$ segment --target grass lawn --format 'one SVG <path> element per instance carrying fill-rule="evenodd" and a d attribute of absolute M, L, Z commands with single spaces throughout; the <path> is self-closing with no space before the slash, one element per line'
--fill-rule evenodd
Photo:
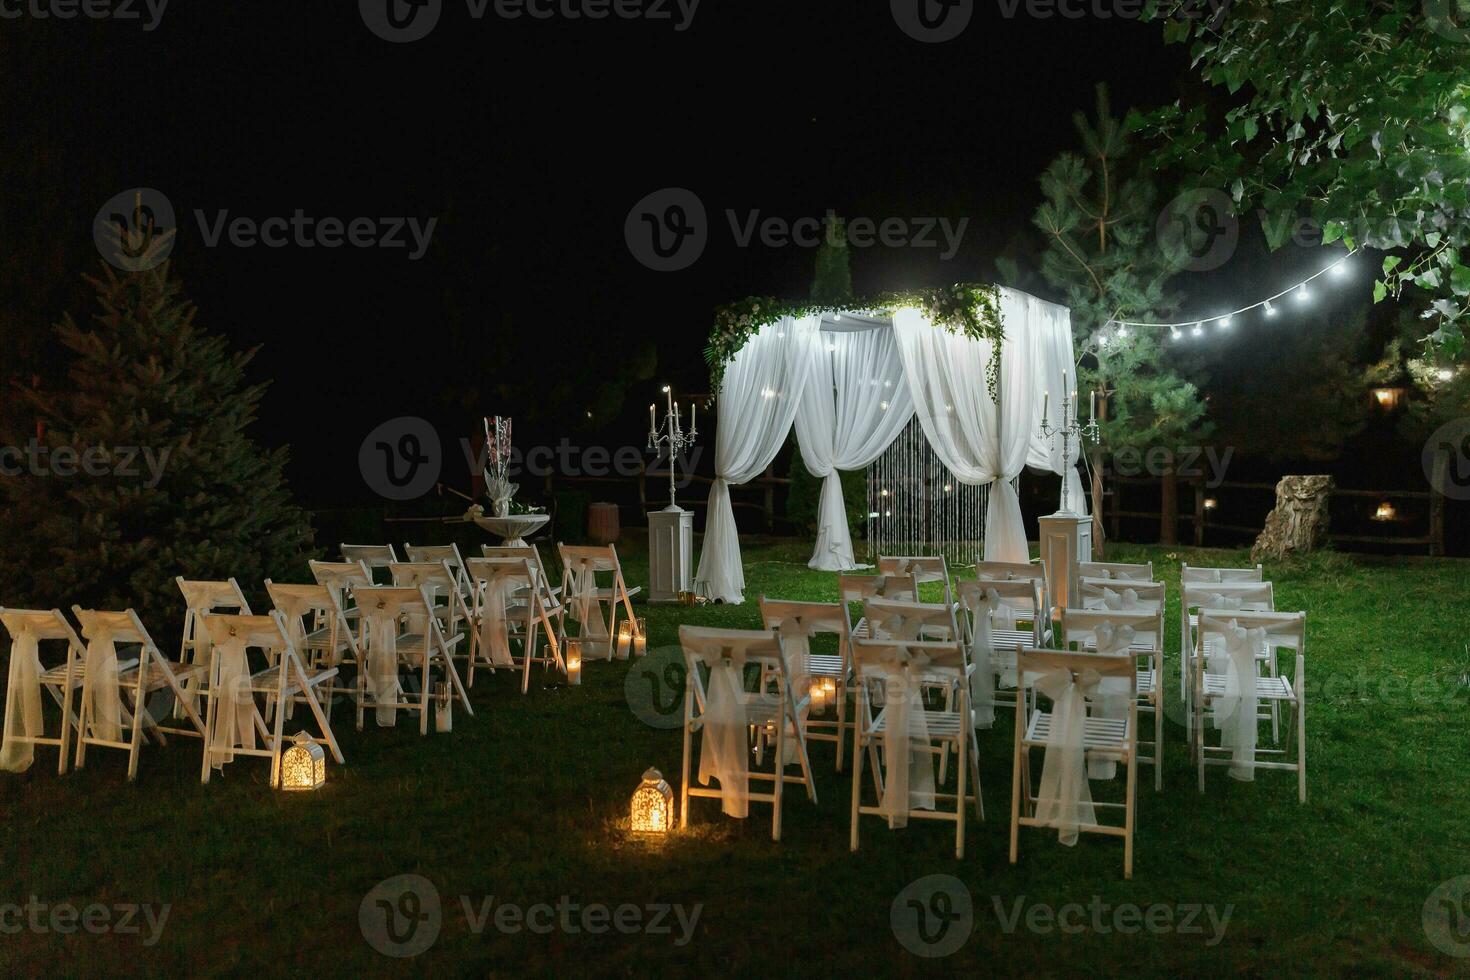
<path fill-rule="evenodd" d="M 680 732 L 643 723 L 624 698 L 629 662 L 588 663 L 581 688 L 535 685 L 524 698 L 510 675 L 480 676 L 472 693 L 476 717 L 456 713 L 454 734 L 419 737 L 416 725 L 357 733 L 339 704 L 337 732 L 347 759 L 318 794 L 272 793 L 263 760 L 241 760 L 201 787 L 197 741 L 145 750 L 137 784 L 125 785 L 123 754 L 93 749 L 86 770 L 57 778 L 54 751 L 42 749 L 30 773 L 0 778 L 0 971 L 7 975 L 426 975 L 918 975 L 932 971 L 1017 974 L 1453 974 L 1470 966 L 1434 948 L 1423 925 L 1424 904 L 1439 884 L 1470 872 L 1470 742 L 1465 701 L 1443 670 L 1466 661 L 1466 563 L 1449 560 L 1380 560 L 1327 554 L 1299 566 L 1268 569 L 1280 609 L 1307 609 L 1309 802 L 1297 804 L 1295 775 L 1266 771 L 1245 785 L 1213 767 L 1201 796 L 1176 717 L 1167 723 L 1163 793 L 1141 768 L 1134 880 L 1123 881 L 1121 841 L 1087 836 L 1073 849 L 1058 845 L 1054 831 L 1024 830 L 1019 864 L 1007 863 L 1012 738 L 1008 711 L 980 739 L 986 823 L 970 823 L 965 860 L 954 860 L 952 827 L 917 822 L 901 832 L 865 817 L 861 852 L 848 852 L 850 775 L 834 773 L 831 743 L 813 745 L 820 804 L 789 791 L 781 843 L 770 841 L 769 808 L 755 803 L 749 821 L 726 819 L 715 801 L 695 801 L 690 829 L 653 845 L 626 835 L 628 797 L 650 764 L 677 782 Z M 808 546 L 780 542 L 746 547 L 747 604 L 693 609 L 648 607 L 650 656 L 670 657 L 679 623 L 756 627 L 756 596 L 835 600 L 836 575 L 807 570 Z M 365 896 L 384 878 L 420 874 L 435 887 L 443 910 L 436 942 L 416 959 L 387 959 L 365 943 L 358 918 Z M 926 875 L 953 875 L 968 889 L 973 909 L 967 942 L 946 959 L 919 959 L 896 940 L 890 912 L 903 889 Z M 156 943 L 140 917 L 141 934 L 60 934 L 40 910 L 38 930 L 4 911 L 3 905 L 156 903 L 171 906 Z M 566 904 L 618 906 L 676 903 L 697 916 L 691 941 L 671 914 L 667 933 L 590 933 Z M 1170 637 L 1177 631 L 1177 564 L 1246 564 L 1244 553 L 1116 546 L 1109 559 L 1153 561 L 1171 596 Z M 577 929 L 499 931 L 494 922 L 501 903 L 527 908 L 546 902 Z M 1119 933 L 1134 920 L 1128 910 L 1202 930 Z M 622 548 L 631 581 L 647 576 L 642 548 Z M 1066 922 L 1082 931 L 1064 933 L 1047 915 L 1075 902 Z"/>

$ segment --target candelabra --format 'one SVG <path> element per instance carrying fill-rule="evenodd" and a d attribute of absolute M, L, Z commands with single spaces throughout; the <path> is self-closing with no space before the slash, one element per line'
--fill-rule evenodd
<path fill-rule="evenodd" d="M 664 386 L 662 390 L 667 400 L 666 418 L 662 424 L 657 422 L 655 405 L 650 405 L 650 426 L 647 451 L 661 453 L 666 445 L 669 457 L 669 486 L 670 498 L 669 511 L 680 511 L 676 499 L 675 463 L 678 457 L 692 447 L 698 434 L 696 421 L 697 405 L 691 405 L 690 427 L 687 433 L 683 430 L 680 406 L 673 400 L 670 386 Z"/>
<path fill-rule="evenodd" d="M 1072 440 L 1077 439 L 1079 453 L 1084 438 L 1097 443 L 1099 436 L 1099 428 L 1096 416 L 1096 392 L 1092 394 L 1091 416 L 1085 424 L 1075 419 L 1074 406 L 1076 399 L 1076 390 L 1064 392 L 1061 421 L 1056 425 L 1052 425 L 1049 419 L 1049 392 L 1044 394 L 1043 415 L 1040 426 L 1041 434 L 1049 440 L 1059 434 L 1062 441 L 1063 466 L 1072 465 Z M 1069 482 L 1063 474 L 1060 514 L 1070 514 Z"/>

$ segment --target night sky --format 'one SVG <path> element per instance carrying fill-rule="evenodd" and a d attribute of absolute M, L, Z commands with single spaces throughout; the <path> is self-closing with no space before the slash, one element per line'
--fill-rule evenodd
<path fill-rule="evenodd" d="M 614 363 L 631 345 L 656 341 L 659 380 L 701 392 L 707 385 L 701 354 L 715 306 L 751 294 L 804 295 L 812 274 L 813 249 L 737 245 L 726 214 L 816 218 L 832 208 L 845 216 L 970 219 L 956 255 L 944 261 L 941 248 L 855 248 L 852 267 L 858 292 L 993 278 L 993 259 L 1028 229 L 1040 172 L 1057 152 L 1074 147 L 1071 113 L 1091 106 L 1095 82 L 1109 82 L 1117 109 L 1172 101 L 1186 82 L 1186 50 L 1163 45 L 1159 26 L 1115 18 L 1030 18 L 1025 6 L 977 1 L 969 28 L 949 43 L 921 44 L 901 31 L 887 3 L 703 2 L 685 31 L 670 21 L 471 18 L 464 0 L 447 0 L 435 30 L 414 44 L 390 44 L 371 33 L 354 3 L 173 1 L 151 32 L 138 21 L 0 20 L 0 73 L 6 91 L 4 213 L 17 268 L 6 273 L 12 311 L 43 324 L 89 307 L 78 276 L 97 267 L 90 222 L 100 205 L 118 192 L 141 185 L 163 191 L 180 219 L 174 262 L 205 324 L 243 346 L 263 344 L 251 376 L 272 381 L 257 437 L 293 445 L 292 481 L 309 503 L 363 491 L 354 464 L 359 440 L 374 424 L 399 414 L 429 415 L 448 430 L 468 430 L 479 413 L 529 414 L 518 404 L 485 404 L 459 418 L 431 395 L 472 375 L 555 380 L 567 364 Z M 311 217 L 438 220 L 426 255 L 412 262 L 406 249 L 207 246 L 197 218 L 292 216 L 298 208 Z M 624 244 L 624 220 L 637 200 L 665 186 L 691 189 L 709 212 L 710 245 L 690 269 L 650 272 Z M 631 390 L 623 412 L 599 423 L 604 441 L 629 440 L 656 381 Z"/>

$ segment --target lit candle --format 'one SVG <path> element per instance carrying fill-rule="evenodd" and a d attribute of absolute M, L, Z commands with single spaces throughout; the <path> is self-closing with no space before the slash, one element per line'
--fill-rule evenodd
<path fill-rule="evenodd" d="M 1097 412 L 1096 398 L 1097 394 L 1096 389 L 1091 390 L 1090 414 L 1089 418 L 1096 418 Z"/>
<path fill-rule="evenodd" d="M 664 391 L 666 395 L 669 415 L 673 415 L 673 407 L 672 390 L 671 386 L 665 386 Z"/>
<path fill-rule="evenodd" d="M 582 662 L 581 640 L 568 638 L 566 642 L 566 652 L 567 682 L 569 686 L 577 686 L 581 684 Z"/>
<path fill-rule="evenodd" d="M 650 433 L 656 433 L 657 428 L 655 410 L 655 406 L 650 403 Z"/>
<path fill-rule="evenodd" d="M 697 402 L 691 404 L 691 432 L 693 432 L 696 428 Z"/>
<path fill-rule="evenodd" d="M 1044 391 L 1043 408 L 1043 423 L 1047 422 L 1049 418 L 1049 391 Z"/>
<path fill-rule="evenodd" d="M 633 650 L 636 656 L 644 656 L 646 652 L 647 622 L 645 617 L 637 617 L 636 624 L 633 635 Z"/>
<path fill-rule="evenodd" d="M 632 645 L 633 624 L 625 620 L 618 625 L 617 654 L 618 659 L 627 659 Z"/>

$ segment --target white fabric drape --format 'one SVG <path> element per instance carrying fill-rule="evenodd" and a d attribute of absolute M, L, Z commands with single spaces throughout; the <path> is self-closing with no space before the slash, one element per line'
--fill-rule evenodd
<path fill-rule="evenodd" d="M 1085 761 L 1084 734 L 1087 713 L 1086 695 L 1096 690 L 1101 675 L 1091 669 L 1076 674 L 1064 668 L 1043 674 L 1035 680 L 1036 689 L 1053 701 L 1051 727 L 1046 745 L 1036 807 L 1036 817 L 1043 825 L 1057 827 L 1059 843 L 1071 847 L 1077 843 L 1079 826 L 1095 826 L 1097 821 L 1088 783 Z"/>
<path fill-rule="evenodd" d="M 921 661 L 915 659 L 894 665 L 883 681 L 886 719 L 883 742 L 883 755 L 886 779 L 880 808 L 892 829 L 907 827 L 910 810 L 934 810 L 935 803 L 934 758 L 930 750 L 932 744 L 923 708 L 922 693 Z"/>
<path fill-rule="evenodd" d="M 715 661 L 711 667 L 706 711 L 703 717 L 703 733 L 698 777 L 701 785 L 707 785 L 712 775 L 720 784 L 722 810 L 728 817 L 745 818 L 748 814 L 749 778 L 748 773 L 748 722 L 744 708 L 743 661 L 734 656 Z"/>
<path fill-rule="evenodd" d="M 18 739 L 42 737 L 43 733 L 43 719 L 40 680 L 43 671 L 39 662 L 39 647 L 37 635 L 30 629 L 22 629 L 13 639 L 8 680 L 8 689 L 13 703 L 12 710 L 6 715 L 3 743 L 0 743 L 0 768 L 12 772 L 25 772 L 34 763 L 34 743 Z"/>
<path fill-rule="evenodd" d="M 583 660 L 597 659 L 612 660 L 614 650 L 608 624 L 604 616 L 601 602 L 597 596 L 596 565 L 589 559 L 581 559 L 573 569 L 573 581 L 569 584 L 574 595 L 573 608 L 573 617 L 579 623 Z"/>
<path fill-rule="evenodd" d="M 716 478 L 709 493 L 704 543 L 696 577 L 711 599 L 737 604 L 743 602 L 744 579 L 737 531 L 728 486 L 747 482 L 766 468 L 780 451 L 792 426 L 812 371 L 819 330 L 817 317 L 785 318 L 765 326 L 727 363 L 717 403 L 718 418 L 715 459 Z"/>
<path fill-rule="evenodd" d="M 1053 427 L 1061 423 L 1063 397 L 1078 385 L 1069 309 L 1038 301 L 1028 308 L 1028 325 L 1041 335 L 1041 357 L 1035 373 L 1041 395 L 1050 395 L 1048 414 Z M 1046 437 L 1038 426 L 1033 427 L 1026 465 L 1062 475 L 1067 484 L 1070 511 L 1085 516 L 1089 511 L 1078 469 L 1080 448 L 1076 440 L 1071 441 L 1067 459 L 1062 458 L 1063 440 L 1057 436 Z M 1075 402 L 1069 418 L 1074 419 L 1085 414 Z M 1088 393 L 1079 389 L 1079 402 L 1087 403 Z"/>
<path fill-rule="evenodd" d="M 211 748 L 214 769 L 222 769 L 225 764 L 233 760 L 233 749 L 237 747 L 251 749 L 256 746 L 256 734 L 253 717 L 254 705 L 246 650 L 247 638 L 233 636 L 228 643 L 215 644 L 215 654 L 219 659 L 218 689 L 221 693 L 215 700 L 216 717 Z"/>
<path fill-rule="evenodd" d="M 509 645 L 509 633 L 507 619 L 507 601 L 516 584 L 512 579 L 498 575 L 491 578 L 485 588 L 481 620 L 480 648 L 488 653 L 490 661 L 494 666 L 513 666 Z"/>
<path fill-rule="evenodd" d="M 119 674 L 114 637 L 110 633 L 100 632 L 90 638 L 85 652 L 85 669 L 82 695 L 89 704 L 89 733 L 91 737 L 116 742 L 122 739 L 121 728 L 122 707 L 119 685 Z M 141 712 L 144 707 L 140 704 L 135 707 Z M 141 723 L 141 719 L 135 719 L 135 723 Z"/>
<path fill-rule="evenodd" d="M 1224 695 L 1213 701 L 1212 722 L 1221 733 L 1221 746 L 1231 750 L 1230 777 L 1240 781 L 1254 781 L 1254 765 L 1258 735 L 1256 687 L 1256 655 L 1266 647 L 1266 632 L 1263 628 L 1243 629 L 1232 619 L 1224 630 L 1224 651 L 1211 657 L 1210 672 L 1226 678 Z"/>
<path fill-rule="evenodd" d="M 368 677 L 376 704 L 375 717 L 378 727 L 393 727 L 396 723 L 396 702 L 400 699 L 401 689 L 398 674 L 397 627 L 400 608 L 398 604 L 388 604 L 380 600 L 377 606 L 363 610 L 368 629 L 367 645 Z M 427 623 L 423 634 L 426 650 L 429 640 Z"/>
<path fill-rule="evenodd" d="M 865 469 L 895 440 L 914 414 L 913 401 L 903 376 L 903 364 L 891 329 L 865 329 L 845 332 L 821 331 L 815 353 L 815 363 L 794 422 L 798 444 L 806 469 L 823 480 L 817 522 L 817 540 L 809 568 L 842 572 L 857 568 L 838 471 Z"/>

